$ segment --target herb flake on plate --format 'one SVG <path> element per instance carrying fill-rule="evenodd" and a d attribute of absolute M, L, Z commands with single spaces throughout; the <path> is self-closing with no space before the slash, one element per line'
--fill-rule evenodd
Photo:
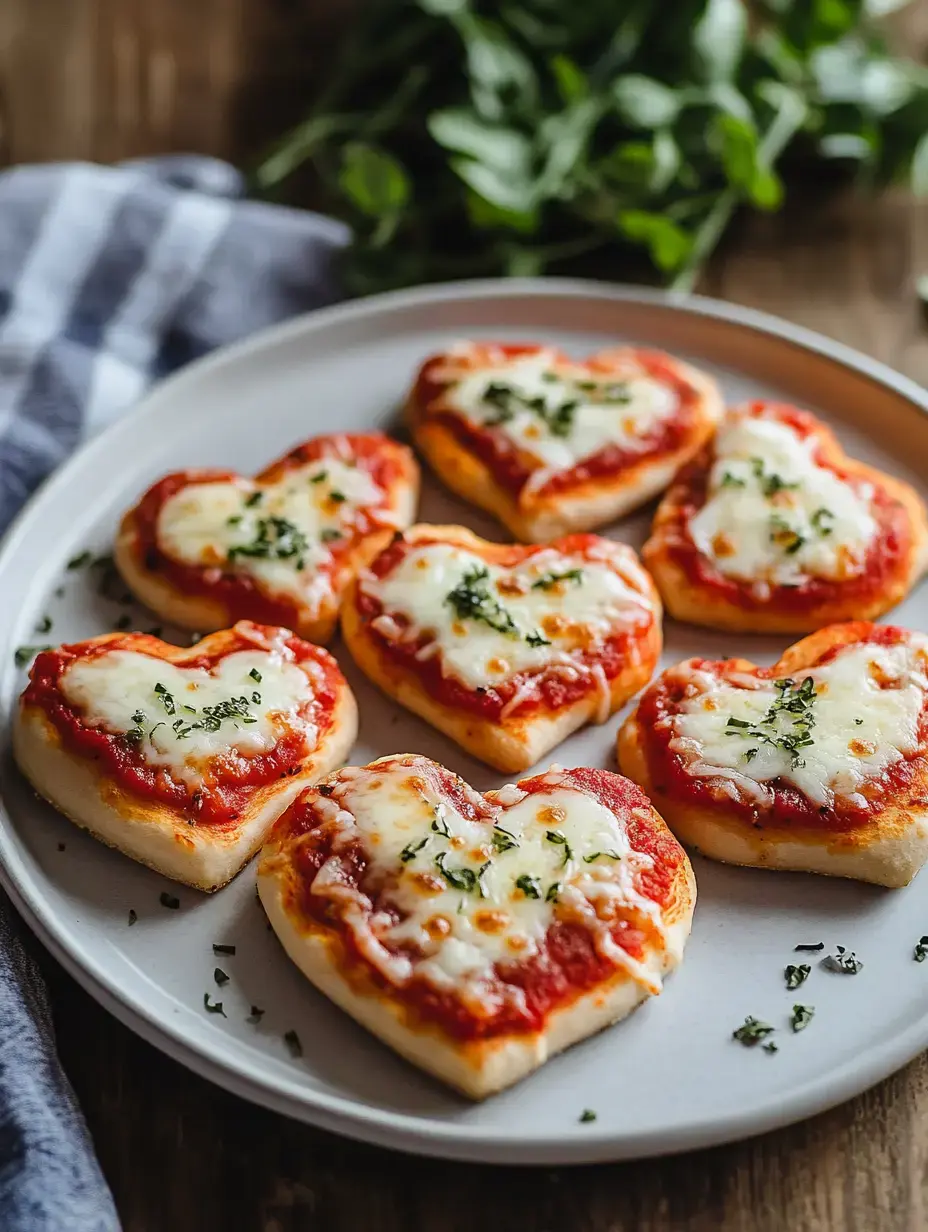
<path fill-rule="evenodd" d="M 838 945 L 836 949 L 836 953 L 827 955 L 821 962 L 822 967 L 830 971 L 843 974 L 855 975 L 861 971 L 864 964 L 858 959 L 853 951 L 849 951 L 843 946 Z"/>
<path fill-rule="evenodd" d="M 741 1026 L 732 1032 L 732 1038 L 747 1047 L 753 1047 L 775 1031 L 773 1026 L 753 1016 L 747 1016 Z"/>
<path fill-rule="evenodd" d="M 805 1029 L 811 1021 L 814 1015 L 814 1007 L 800 1004 L 794 1004 L 790 1024 L 793 1033 L 797 1033 Z"/>
<path fill-rule="evenodd" d="M 794 965 L 786 965 L 784 973 L 787 990 L 793 990 L 797 988 L 807 979 L 811 972 L 811 968 L 808 964 Z"/>
<path fill-rule="evenodd" d="M 205 992 L 203 999 L 204 1009 L 209 1013 L 214 1014 L 218 1014 L 224 1017 L 227 1017 L 224 1010 L 222 1001 L 218 1001 L 212 1002 L 210 996 L 210 992 Z"/>

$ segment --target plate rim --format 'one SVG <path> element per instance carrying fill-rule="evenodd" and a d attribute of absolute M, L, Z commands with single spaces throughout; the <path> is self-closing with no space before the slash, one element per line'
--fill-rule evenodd
<path fill-rule="evenodd" d="M 865 1064 L 856 1059 L 803 1086 L 784 1102 L 773 1099 L 746 1114 L 710 1115 L 675 1129 L 655 1128 L 634 1138 L 587 1126 L 515 1141 L 504 1130 L 369 1106 L 352 1097 L 312 1089 L 236 1058 L 216 1059 L 148 1011 L 143 1001 L 124 992 L 83 946 L 74 943 L 49 909 L 28 865 L 11 843 L 11 825 L 4 801 L 0 802 L 0 881 L 20 915 L 62 966 L 107 1010 L 138 1035 L 200 1075 L 242 1097 L 302 1121 L 377 1145 L 438 1157 L 501 1164 L 565 1165 L 647 1157 L 699 1148 L 750 1137 L 806 1118 L 855 1096 L 903 1066 L 928 1045 L 928 1015 L 867 1052 Z M 714 299 L 622 284 L 563 278 L 471 280 L 388 292 L 301 314 L 202 357 L 152 386 L 131 408 L 81 447 L 31 496 L 9 527 L 0 547 L 0 578 L 18 555 L 20 541 L 41 518 L 44 504 L 69 485 L 71 472 L 101 453 L 105 455 L 149 403 L 229 363 L 312 332 L 347 322 L 429 304 L 503 297 L 529 300 L 556 297 L 628 304 L 637 303 L 713 320 L 779 339 L 864 376 L 901 396 L 913 411 L 928 415 L 928 392 L 910 378 L 840 342 L 767 313 Z"/>

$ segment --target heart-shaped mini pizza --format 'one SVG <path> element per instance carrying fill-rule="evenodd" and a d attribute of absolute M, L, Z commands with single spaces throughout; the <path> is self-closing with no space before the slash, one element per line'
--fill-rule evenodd
<path fill-rule="evenodd" d="M 365 767 L 347 767 L 302 794 L 278 822 L 258 864 L 258 891 L 269 918 L 288 955 L 315 986 L 403 1056 L 473 1098 L 482 1098 L 521 1079 L 559 1051 L 622 1018 L 662 987 L 662 978 L 680 962 L 691 923 L 697 887 L 686 855 L 640 789 L 620 776 L 600 769 L 554 770 L 482 796 L 447 769 L 417 754 L 387 756 Z"/>
<path fill-rule="evenodd" d="M 272 824 L 300 790 L 343 762 L 357 732 L 357 707 L 349 687 L 331 654 L 283 629 L 241 622 L 183 649 L 139 633 L 110 634 L 40 653 L 32 666 L 14 725 L 14 751 L 18 764 L 35 789 L 65 815 L 104 842 L 173 879 L 210 892 L 230 880 L 262 844 Z"/>
<path fill-rule="evenodd" d="M 190 470 L 170 474 L 154 485 L 123 518 L 115 546 L 115 560 L 128 585 L 144 603 L 165 620 L 185 628 L 203 631 L 221 629 L 242 618 L 286 626 L 309 640 L 322 643 L 332 636 L 342 595 L 349 578 L 414 517 L 418 493 L 418 468 L 409 449 L 377 433 L 321 436 L 304 443 L 250 479 L 230 471 Z"/>
<path fill-rule="evenodd" d="M 407 413 L 416 444 L 445 483 L 458 494 L 496 515 L 519 540 L 539 543 L 565 533 L 599 528 L 649 499 L 667 487 L 678 467 L 700 449 L 722 415 L 722 399 L 712 378 L 661 352 L 626 347 L 609 349 L 577 362 L 551 346 L 468 342 L 426 360 L 410 395 Z"/>
<path fill-rule="evenodd" d="M 889 886 L 908 884 L 928 856 L 928 637 L 895 627 L 851 622 L 827 627 L 791 646 L 775 666 L 762 669 L 745 660 L 689 660 L 664 672 L 646 692 L 620 731 L 618 749 L 621 769 L 644 788 L 679 837 L 708 856 L 731 863 L 844 876 Z"/>
<path fill-rule="evenodd" d="M 835 621 L 876 618 L 900 601 L 928 566 L 928 523 L 923 502 L 907 484 L 845 456 L 832 431 L 810 414 L 782 404 L 753 402 L 730 413 L 712 443 L 683 471 L 660 504 L 643 556 L 670 613 L 678 619 L 724 629 L 772 632 L 806 632 Z"/>
<path fill-rule="evenodd" d="M 650 679 L 661 650 L 660 603 L 650 579 L 630 547 L 589 534 L 571 535 L 544 546 L 499 545 L 486 542 L 462 527 L 418 525 L 396 538 L 348 588 L 342 612 L 343 635 L 354 660 L 386 693 L 457 741 L 466 750 L 503 771 L 524 771 L 575 730 L 592 720 L 603 722 Z"/>

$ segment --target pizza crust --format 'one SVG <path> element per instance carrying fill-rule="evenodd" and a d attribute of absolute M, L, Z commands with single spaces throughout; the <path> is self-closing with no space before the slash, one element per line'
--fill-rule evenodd
<path fill-rule="evenodd" d="M 654 619 L 637 643 L 637 654 L 629 656 L 623 669 L 609 684 L 608 702 L 595 691 L 556 711 L 538 710 L 525 718 L 516 714 L 496 721 L 440 701 L 425 688 L 417 674 L 383 653 L 356 604 L 360 581 L 355 577 L 346 591 L 341 618 L 342 636 L 356 664 L 383 692 L 454 740 L 466 751 L 504 773 L 518 773 L 528 769 L 578 729 L 593 721 L 604 722 L 649 681 L 659 658 L 662 644 L 660 599 L 646 574 L 649 600 L 654 604 Z M 413 541 L 437 536 L 481 553 L 495 547 L 461 527 L 413 526 L 405 537 Z"/>
<path fill-rule="evenodd" d="M 901 569 L 881 586 L 862 598 L 858 590 L 800 610 L 784 600 L 784 588 L 772 586 L 770 596 L 764 603 L 738 604 L 712 584 L 695 581 L 675 558 L 672 546 L 680 534 L 681 507 L 688 502 L 692 482 L 689 469 L 667 492 L 656 512 L 650 536 L 642 549 L 642 559 L 654 579 L 668 613 L 677 620 L 701 626 L 735 632 L 796 634 L 809 632 L 829 624 L 855 620 L 875 620 L 900 603 L 928 570 L 928 513 L 922 500 L 907 483 L 845 455 L 832 431 L 823 424 L 816 425 L 824 459 L 837 463 L 854 476 L 886 490 L 905 510 L 912 532 L 911 546 Z M 711 448 L 693 466 L 708 469 L 712 462 Z"/>
<path fill-rule="evenodd" d="M 681 842 L 709 858 L 737 865 L 785 871 L 798 871 L 859 880 L 893 888 L 908 885 L 928 858 L 928 770 L 923 771 L 911 804 L 890 803 L 863 829 L 842 832 L 804 824 L 801 829 L 770 825 L 754 826 L 722 802 L 713 807 L 668 796 L 653 778 L 645 750 L 646 735 L 635 709 L 618 731 L 617 752 L 620 771 L 641 786 Z M 799 673 L 829 648 L 858 640 L 863 624 L 849 623 L 838 629 L 824 629 L 788 648 L 776 667 L 786 676 Z M 740 659 L 732 666 L 749 672 L 755 665 Z"/>
<path fill-rule="evenodd" d="M 210 632 L 225 628 L 243 617 L 243 612 L 207 593 L 192 593 L 179 588 L 157 568 L 147 568 L 141 547 L 136 514 L 138 506 L 133 506 L 122 518 L 114 541 L 114 561 L 127 586 L 142 603 L 166 622 L 191 631 Z M 327 644 L 335 631 L 345 581 L 370 562 L 390 541 L 397 527 L 406 527 L 413 521 L 418 503 L 420 478 L 418 466 L 408 448 L 385 438 L 384 447 L 394 454 L 403 474 L 390 488 L 390 508 L 396 524 L 381 528 L 364 537 L 342 560 L 340 576 L 333 593 L 317 606 L 300 605 L 290 626 L 297 635 L 315 644 Z M 281 464 L 275 461 L 256 477 L 258 482 L 270 476 Z"/>
<path fill-rule="evenodd" d="M 517 495 L 498 482 L 492 471 L 477 455 L 460 443 L 448 426 L 430 416 L 412 391 L 404 413 L 417 447 L 447 487 L 466 500 L 495 515 L 517 539 L 527 543 L 543 543 L 569 533 L 594 530 L 613 521 L 647 502 L 666 488 L 680 467 L 700 450 L 724 414 L 724 402 L 715 380 L 680 360 L 672 360 L 675 371 L 699 392 L 692 425 L 683 444 L 672 451 L 652 454 L 617 474 L 592 478 L 548 494 L 523 491 Z M 615 348 L 592 356 L 587 362 L 602 364 L 621 360 L 629 349 Z"/>
<path fill-rule="evenodd" d="M 37 793 L 60 812 L 96 838 L 167 877 L 209 893 L 229 882 L 260 848 L 274 822 L 301 791 L 343 763 L 356 739 L 358 720 L 356 700 L 345 681 L 337 699 L 332 724 L 298 774 L 259 788 L 235 824 L 192 826 L 183 811 L 156 800 L 145 800 L 126 790 L 115 778 L 99 770 L 97 763 L 74 754 L 64 746 L 59 733 L 40 706 L 20 704 L 13 723 L 13 753 L 18 766 Z"/>

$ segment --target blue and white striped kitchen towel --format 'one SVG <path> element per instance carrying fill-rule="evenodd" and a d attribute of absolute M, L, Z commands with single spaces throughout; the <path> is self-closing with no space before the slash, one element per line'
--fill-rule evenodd
<path fill-rule="evenodd" d="M 81 442 L 131 407 L 152 381 L 212 349 L 283 318 L 332 302 L 337 297 L 333 258 L 349 237 L 339 222 L 303 212 L 243 199 L 240 175 L 226 164 L 198 156 L 138 160 L 112 169 L 84 164 L 18 167 L 0 174 L 0 531 L 4 531 L 27 497 Z M 107 1232 L 120 1226 L 71 1089 L 56 1057 L 46 990 L 21 937 L 21 925 L 0 892 L 0 1229 L 7 1232 Z"/>

